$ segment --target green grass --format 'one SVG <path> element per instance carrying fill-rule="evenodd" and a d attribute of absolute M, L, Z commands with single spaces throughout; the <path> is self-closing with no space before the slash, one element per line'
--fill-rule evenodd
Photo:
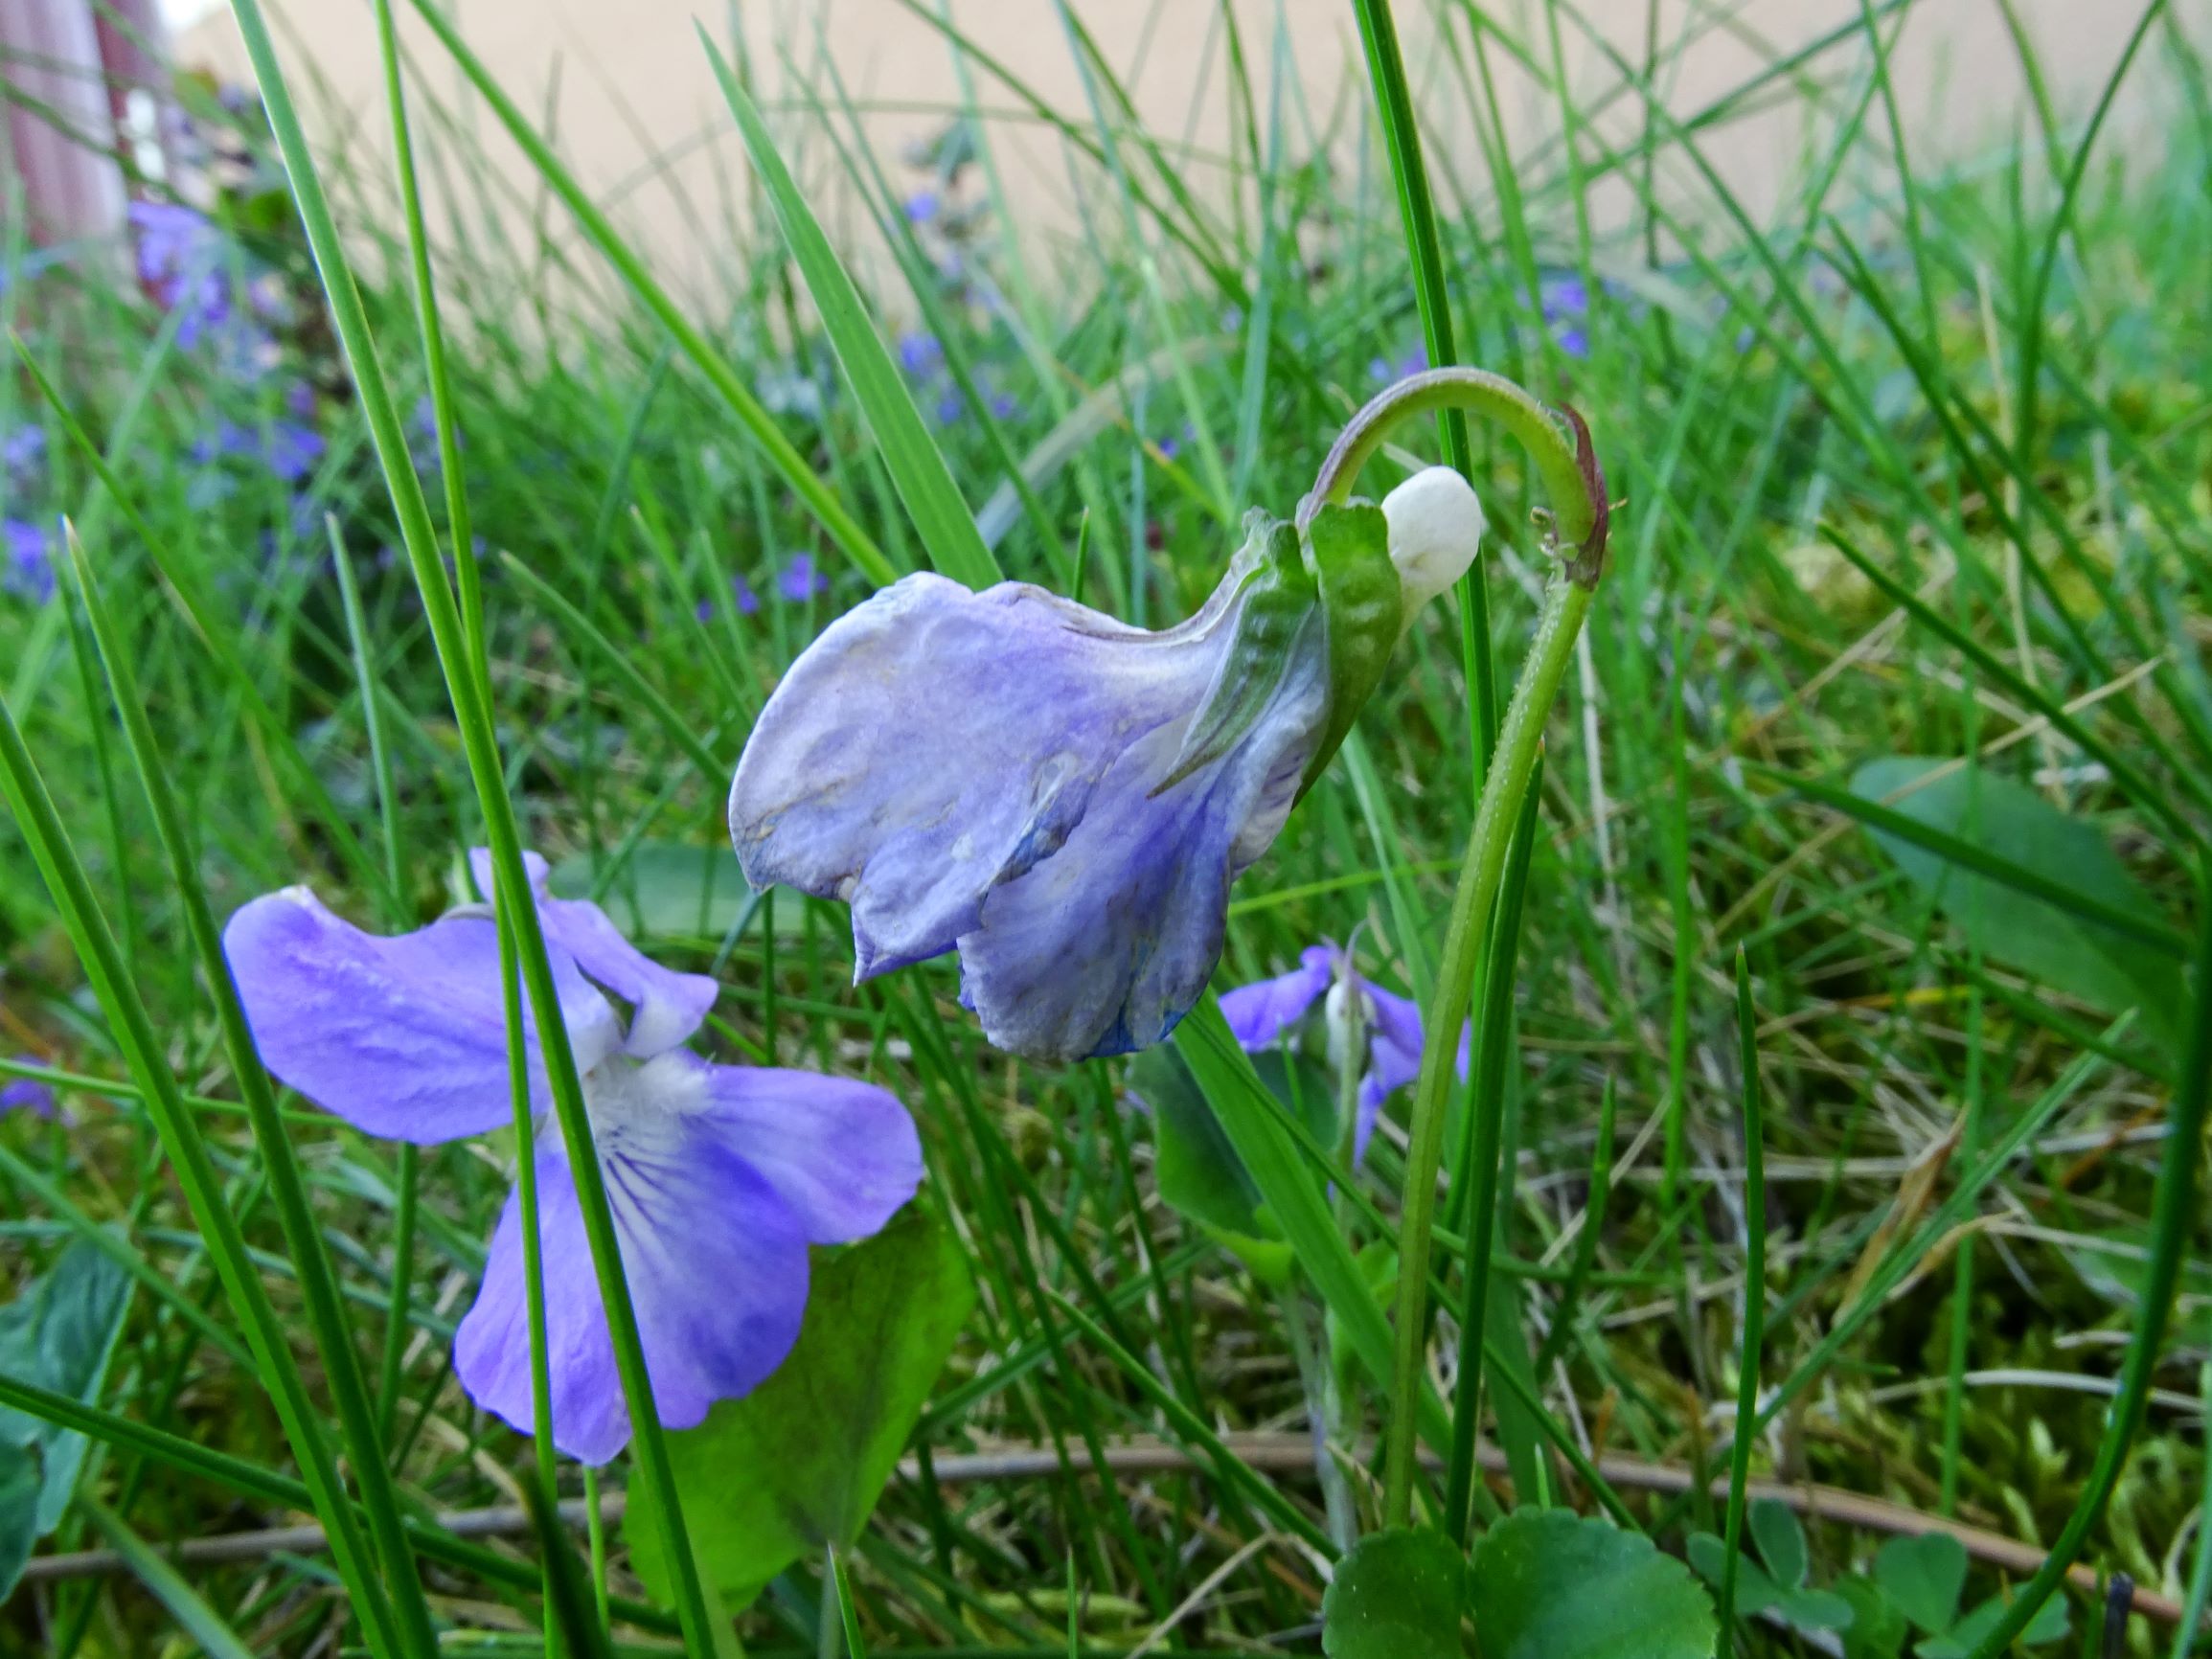
<path fill-rule="evenodd" d="M 1284 1298 L 1160 1201 L 1119 1063 L 1022 1065 L 984 1044 L 948 961 L 854 989 L 843 908 L 781 892 L 756 907 L 694 909 L 670 845 L 716 853 L 743 735 L 781 670 L 874 574 L 1006 573 L 1159 625 L 1213 585 L 1245 507 L 1288 513 L 1352 412 L 1422 342 L 1570 402 L 1588 420 L 1616 505 L 1608 569 L 1546 731 L 1509 984 L 1462 984 L 1512 1061 L 1453 1082 L 1444 1129 L 1428 1354 L 1483 1381 L 1480 1438 L 1502 1454 L 1435 1484 L 1478 1525 L 1535 1485 L 1678 1547 L 1691 1526 L 1734 1528 L 1728 1429 L 1759 1398 L 1764 1427 L 1734 1481 L 1783 1476 L 1883 1498 L 2040 1548 L 2083 1533 L 2084 1561 L 2201 1606 L 2212 1240 L 2200 1206 L 2157 1208 L 2159 1129 L 2202 1102 L 2201 1057 L 2053 980 L 1961 901 L 1932 905 L 1869 830 L 1911 833 L 1910 799 L 1871 807 L 1847 792 L 1861 762 L 1979 753 L 2117 850 L 2146 906 L 2021 869 L 1970 820 L 1917 843 L 1966 844 L 1978 904 L 2109 930 L 2173 979 L 2199 954 L 2212 767 L 2212 117 L 2200 64 L 2154 19 L 2128 69 L 2130 92 L 2169 109 L 2153 154 L 2088 141 L 2090 106 L 1963 158 L 1899 150 L 1887 73 L 1900 11 L 1868 8 L 1701 110 L 1649 102 L 1680 43 L 1588 78 L 1542 145 L 1507 156 L 1485 88 L 1579 35 L 1572 6 L 1532 8 L 1534 28 L 1448 8 L 1448 99 L 1494 166 L 1401 190 L 1373 86 L 1350 83 L 1326 162 L 1312 151 L 1327 102 L 1270 108 L 1256 89 L 1296 36 L 1222 13 L 1234 117 L 1226 153 L 1146 130 L 1075 16 L 1040 9 L 1084 73 L 1065 109 L 1011 80 L 975 42 L 963 66 L 979 146 L 955 232 L 898 216 L 923 178 L 857 146 L 864 110 L 829 80 L 764 103 L 744 145 L 773 143 L 802 186 L 803 268 L 731 135 L 721 193 L 762 226 L 727 263 L 723 292 L 661 287 L 616 216 L 582 226 L 551 178 L 542 212 L 480 213 L 477 144 L 533 117 L 478 87 L 445 107 L 408 83 L 416 161 L 433 188 L 426 231 L 369 205 L 393 182 L 326 167 L 379 374 L 349 366 L 326 324 L 304 221 L 265 169 L 229 199 L 243 255 L 276 275 L 292 319 L 276 330 L 329 447 L 293 492 L 263 469 L 218 463 L 229 488 L 209 496 L 193 445 L 282 412 L 136 298 L 59 268 L 1 287 L 0 432 L 45 432 L 44 458 L 6 484 L 10 518 L 67 512 L 94 602 L 1 597 L 0 1071 L 57 1069 L 64 1118 L 0 1117 L 0 1258 L 12 1289 L 81 1233 L 132 1264 L 132 1310 L 94 1411 L 80 1501 L 41 1550 L 119 1549 L 125 1576 L 34 1579 L 0 1608 L 0 1651 L 540 1651 L 556 1613 L 610 1594 L 616 1650 L 666 1648 L 673 1614 L 642 1606 L 622 1540 L 579 1534 L 543 1579 L 527 1521 L 497 1541 L 447 1536 L 428 1517 L 514 1503 L 539 1478 L 532 1448 L 472 1408 L 449 1375 L 454 1328 L 507 1190 L 510 1145 L 400 1154 L 238 1069 L 235 1010 L 211 994 L 209 920 L 293 881 L 367 927 L 416 925 L 461 893 L 461 849 L 535 846 L 724 989 L 705 1041 L 715 1057 L 865 1075 L 910 1107 L 979 1305 L 862 1545 L 791 1569 L 741 1624 L 750 1648 L 1065 1652 L 1129 1646 L 1271 1532 L 1173 1637 L 1186 1651 L 1314 1650 L 1329 1511 L 1313 1476 L 1266 1433 L 1304 1435 L 1310 1288 Z M 1494 527 L 1458 615 L 1434 606 L 1268 857 L 1242 881 L 1218 989 L 1358 931 L 1362 968 L 1424 998 L 1453 976 L 1445 928 L 1497 715 L 1537 619 L 1541 489 L 1516 447 L 1475 426 L 1465 450 Z M 1777 207 L 1753 209 L 1720 181 L 1731 116 L 1777 99 L 1815 107 L 1823 136 Z M 1015 239 L 998 181 L 1014 147 L 1065 148 L 1081 238 Z M 148 1551 L 342 1512 L 341 1553 L 159 1566 Z M 1356 1243 L 1396 1237 L 1410 1090 L 1339 1207 Z M 1385 1391 L 1359 1378 L 1344 1401 L 1352 1509 L 1380 1515 Z M 820 260 L 875 212 L 904 284 L 843 293 Z M 2145 1251 L 2183 1244 L 2174 1322 L 2158 1352 L 2132 1340 Z M 1703 1472 L 1695 1493 L 1593 1480 L 1584 1452 Z M 1881 1535 L 1811 1523 L 1814 1583 L 1865 1564 Z M 1745 1056 L 1763 1066 L 1764 1205 L 1746 1206 Z M 1907 1170 L 1964 1118 L 1967 1130 L 1916 1215 L 1896 1215 Z M 2150 1408 L 2131 1455 L 2117 1458 L 2106 1409 L 2122 1382 Z M 1361 489 L 1457 442 L 1395 432 Z M 980 510 L 1028 456 L 987 550 L 958 506 Z M 2172 1625 L 2133 1619 L 2121 1651 L 2177 1653 Z M 807 553 L 826 594 L 777 597 L 784 566 Z M 1765 1328 L 1743 1317 L 1747 1256 L 1764 1255 Z M 944 363 L 901 369 L 901 335 L 926 330 Z M 1179 1447 L 1185 1466 L 1132 1469 L 1127 1443 Z M 1743 1626 L 1748 1650 L 1812 1651 L 1769 1624 Z M 1332 1151 L 1268 1136 L 1290 1176 Z M 434 280 L 439 332 L 426 358 L 418 283 Z M 408 414 L 434 390 L 444 457 Z M 990 1459 L 1040 1447 L 1050 1466 L 992 1473 Z"/>

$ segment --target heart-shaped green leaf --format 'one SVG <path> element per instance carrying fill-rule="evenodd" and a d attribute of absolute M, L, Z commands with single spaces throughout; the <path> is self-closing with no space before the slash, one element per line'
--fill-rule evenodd
<path fill-rule="evenodd" d="M 1785 1593 L 1767 1571 L 1747 1557 L 1740 1557 L 1734 1604 L 1738 1618 L 1754 1617 L 1777 1605 Z M 1699 1531 L 1688 1537 L 1685 1555 L 1698 1575 L 1708 1584 L 1718 1588 L 1723 1578 L 1726 1559 L 1725 1540 L 1718 1534 Z"/>
<path fill-rule="evenodd" d="M 817 1261 L 801 1336 L 789 1358 L 750 1396 L 718 1404 L 701 1426 L 668 1436 L 686 1522 L 701 1572 L 739 1607 L 793 1561 L 855 1542 L 893 1468 L 975 1297 L 965 1258 L 948 1231 L 919 1207 L 910 1206 L 876 1238 Z M 632 1504 L 627 1522 L 634 1570 L 654 1595 L 667 1599 L 670 1569 L 651 1503 Z"/>
<path fill-rule="evenodd" d="M 1836 1579 L 1831 1592 L 1851 1610 L 1851 1622 L 1839 1630 L 1845 1659 L 1900 1659 L 1910 1629 L 1904 1615 L 1884 1595 L 1879 1585 L 1869 1577 L 1854 1574 Z"/>
<path fill-rule="evenodd" d="M 0 1371 L 88 1403 L 97 1399 L 129 1300 L 131 1281 L 123 1268 L 89 1239 L 80 1239 L 63 1252 L 49 1272 L 0 1311 Z M 0 1444 L 17 1448 L 40 1476 L 33 1516 L 34 1536 L 42 1536 L 57 1526 L 71 1500 L 88 1446 L 86 1438 L 11 1408 L 0 1407 Z"/>
<path fill-rule="evenodd" d="M 1969 871 L 1929 850 L 1875 830 L 1874 840 L 1960 931 L 1988 956 L 2109 1013 L 2138 1009 L 2143 1031 L 2169 1051 L 2175 1049 L 2181 1024 L 2182 979 L 2173 966 L 2110 926 L 2068 912 L 2019 888 Z M 2094 825 L 2064 813 L 2033 790 L 1977 768 L 1962 767 L 1901 795 L 1897 794 L 1950 761 L 1921 757 L 1890 757 L 1862 765 L 1852 778 L 1852 792 L 2003 860 L 2108 912 L 2163 928 L 2166 920 Z"/>
<path fill-rule="evenodd" d="M 1469 1600 L 1483 1659 L 1711 1659 L 1718 1623 L 1709 1598 L 1682 1563 L 1658 1552 L 1648 1538 L 1569 1511 L 1522 1510 L 1494 1525 L 1480 1540 L 1472 1554 Z"/>
<path fill-rule="evenodd" d="M 1923 1634 L 1934 1635 L 1947 1631 L 1955 1620 L 1969 1567 L 1965 1546 L 1947 1534 L 1933 1533 L 1887 1540 L 1877 1554 L 1873 1577 L 1889 1602 Z"/>
<path fill-rule="evenodd" d="M 1800 1590 L 1807 1584 L 1809 1574 L 1809 1555 L 1804 1533 L 1796 1515 L 1788 1504 L 1772 1498 L 1763 1498 L 1750 1503 L 1745 1516 L 1747 1528 L 1770 1577 L 1784 1590 Z"/>
<path fill-rule="evenodd" d="M 1920 1659 L 1969 1659 L 2008 1610 L 2010 1596 L 1998 1595 L 1981 1602 L 1943 1635 L 1921 1642 L 1916 1650 Z M 2017 1640 L 2017 1645 L 2042 1646 L 2064 1638 L 2070 1627 L 2067 1605 L 2063 1595 L 2055 1595 L 2044 1602 Z"/>
<path fill-rule="evenodd" d="M 1323 1602 L 1322 1648 L 1331 1659 L 1459 1659 L 1463 1651 L 1460 1629 L 1467 1586 L 1467 1563 L 1458 1548 L 1443 1534 L 1430 1530 L 1394 1530 L 1366 1535 L 1339 1564 Z"/>

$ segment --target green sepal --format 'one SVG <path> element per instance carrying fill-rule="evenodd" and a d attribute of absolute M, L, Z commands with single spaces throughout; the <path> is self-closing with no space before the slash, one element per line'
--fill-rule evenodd
<path fill-rule="evenodd" d="M 1323 609 L 1328 655 L 1329 686 L 1327 726 L 1301 780 L 1301 794 L 1317 780 L 1381 680 L 1402 630 L 1402 583 L 1389 557 L 1387 521 L 1380 508 L 1366 502 L 1322 505 L 1307 527 L 1306 541 Z"/>
<path fill-rule="evenodd" d="M 1314 577 L 1306 567 L 1295 526 L 1256 510 L 1246 515 L 1246 539 L 1240 563 L 1257 548 L 1260 556 L 1247 578 L 1233 638 L 1204 702 L 1193 719 L 1174 765 L 1152 793 L 1159 795 L 1197 770 L 1234 749 L 1272 700 L 1293 657 L 1298 635 L 1308 625 L 1318 599 Z"/>

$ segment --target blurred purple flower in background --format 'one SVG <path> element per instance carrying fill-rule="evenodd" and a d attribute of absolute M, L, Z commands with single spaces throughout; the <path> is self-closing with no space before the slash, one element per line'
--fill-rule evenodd
<path fill-rule="evenodd" d="M 943 347 L 936 337 L 926 333 L 909 332 L 901 335 L 899 344 L 899 357 L 901 368 L 910 377 L 924 377 L 935 375 L 942 367 L 944 362 Z"/>
<path fill-rule="evenodd" d="M 7 541 L 8 562 L 0 582 L 8 591 L 41 605 L 51 601 L 56 591 L 54 557 L 58 539 L 57 527 L 47 527 L 26 520 L 9 517 L 0 528 Z"/>
<path fill-rule="evenodd" d="M 52 1086 L 40 1079 L 13 1077 L 0 1078 L 0 1115 L 19 1109 L 27 1109 L 40 1117 L 53 1118 L 57 1107 L 56 1097 Z M 13 1057 L 16 1063 L 27 1065 L 43 1065 L 47 1063 L 34 1056 L 26 1054 Z"/>
<path fill-rule="evenodd" d="M 1368 376 L 1372 382 L 1386 385 L 1425 371 L 1429 366 L 1425 347 L 1416 344 L 1401 356 L 1394 358 L 1380 356 L 1372 359 L 1368 367 Z"/>
<path fill-rule="evenodd" d="M 1590 307 L 1590 288 L 1581 276 L 1573 273 L 1544 277 L 1539 284 L 1539 303 L 1540 314 L 1563 352 L 1574 358 L 1587 357 L 1589 348 L 1586 324 Z"/>
<path fill-rule="evenodd" d="M 18 426 L 0 441 L 0 470 L 4 470 L 11 488 L 23 488 L 25 480 L 43 459 L 47 442 L 45 429 L 34 425 Z"/>
<path fill-rule="evenodd" d="M 921 190 L 907 197 L 903 204 L 903 212 L 909 221 L 918 224 L 929 222 L 937 217 L 941 210 L 941 199 L 934 191 Z"/>
<path fill-rule="evenodd" d="M 809 1289 L 809 1247 L 870 1238 L 915 1193 L 924 1171 L 919 1138 L 902 1105 L 883 1088 L 809 1072 L 710 1064 L 686 1048 L 718 991 L 713 979 L 665 969 L 633 947 L 596 904 L 552 897 L 543 859 L 526 855 L 564 1020 L 580 1072 L 657 1407 L 669 1428 L 696 1426 L 716 1400 L 745 1395 L 782 1364 L 798 1336 Z M 494 1131 L 513 1121 L 497 925 L 480 906 L 389 939 L 362 933 L 298 886 L 250 901 L 226 925 L 224 946 L 262 1062 L 286 1084 L 367 1133 L 425 1145 Z M 542 1126 L 536 1146 L 555 1444 L 588 1465 L 608 1462 L 628 1440 L 628 1420 L 567 1150 L 551 1108 L 541 1051 L 532 1034 L 530 1089 Z M 455 1373 L 476 1403 L 525 1433 L 533 1423 L 519 1200 L 511 1194 L 496 1228 L 477 1299 L 456 1335 Z M 480 886 L 490 891 L 489 855 L 471 855 Z"/>
<path fill-rule="evenodd" d="M 127 216 L 137 232 L 137 265 L 139 277 L 162 307 L 178 312 L 176 344 L 187 352 L 230 320 L 234 310 L 230 276 L 224 271 L 225 246 L 221 231 L 199 211 L 182 203 L 141 200 L 131 203 Z"/>
<path fill-rule="evenodd" d="M 818 571 L 810 554 L 801 552 L 792 556 L 779 574 L 777 584 L 779 595 L 787 602 L 800 603 L 828 593 L 830 585 L 827 577 Z"/>

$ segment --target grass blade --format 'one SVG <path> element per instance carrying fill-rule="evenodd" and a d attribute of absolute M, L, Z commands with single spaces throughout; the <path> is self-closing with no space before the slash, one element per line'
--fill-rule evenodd
<path fill-rule="evenodd" d="M 1002 575 L 912 400 L 909 390 L 878 333 L 854 284 L 779 154 L 760 114 L 718 47 L 699 25 L 698 36 L 823 323 L 899 494 L 936 571 L 977 590 L 1002 580 Z"/>
<path fill-rule="evenodd" d="M 570 210 L 590 239 L 654 315 L 752 438 L 775 472 L 790 487 L 833 540 L 873 581 L 885 585 L 900 574 L 826 483 L 810 466 L 731 366 L 683 313 L 521 111 L 504 92 L 433 0 L 415 0 L 415 9 L 538 172 Z"/>
<path fill-rule="evenodd" d="M 497 888 L 513 896 L 532 892 L 480 665 L 472 663 L 453 594 L 445 580 L 434 531 L 366 314 L 258 0 L 233 0 L 233 7 L 331 307 L 332 322 L 351 367 L 423 604 L 481 810 Z M 501 904 L 502 933 L 512 933 L 530 999 L 632 1428 L 640 1476 L 660 1515 L 674 1572 L 677 1610 L 689 1643 L 703 1650 L 713 1639 L 713 1622 L 689 1541 L 624 1271 L 605 1180 L 536 905 Z"/>
<path fill-rule="evenodd" d="M 205 1142 L 166 1060 L 164 1046 L 123 965 L 120 950 L 35 762 L 7 704 L 0 700 L 0 784 L 144 1101 L 232 1306 L 241 1313 L 262 1384 L 268 1390 L 331 1539 L 335 1559 L 373 1653 L 387 1657 L 405 1653 L 384 1587 L 371 1568 L 370 1557 L 283 1328 L 249 1260 Z"/>
<path fill-rule="evenodd" d="M 1756 1017 L 1745 953 L 1740 945 L 1735 964 L 1744 1118 L 1745 1177 L 1745 1284 L 1738 1397 L 1725 1518 L 1723 1570 L 1718 1597 L 1718 1653 L 1724 1659 L 1733 1645 L 1733 1615 L 1745 1520 L 1745 1495 L 1758 1405 L 1766 1299 L 1766 1207 L 1763 1114 Z"/>

